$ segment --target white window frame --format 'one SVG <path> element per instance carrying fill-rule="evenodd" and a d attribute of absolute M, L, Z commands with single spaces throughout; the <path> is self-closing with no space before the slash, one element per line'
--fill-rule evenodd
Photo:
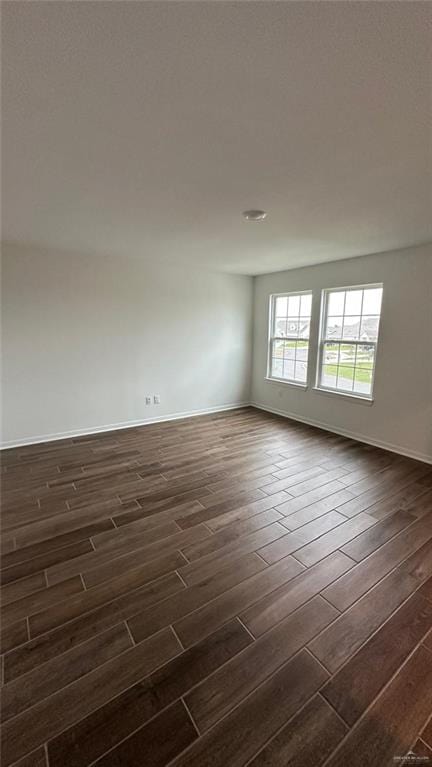
<path fill-rule="evenodd" d="M 365 284 L 331 288 L 326 288 L 321 291 L 321 307 L 318 350 L 315 389 L 322 392 L 338 395 L 344 397 L 356 398 L 368 401 L 373 403 L 373 398 L 380 328 L 381 326 L 382 302 L 381 305 L 376 341 L 365 341 L 346 339 L 328 339 L 325 335 L 325 330 L 327 322 L 328 310 L 328 298 L 330 293 L 370 289 L 383 289 L 383 283 L 373 283 L 371 284 Z M 351 345 L 362 346 L 374 346 L 374 363 L 372 373 L 370 394 L 365 394 L 355 391 L 346 391 L 325 385 L 321 383 L 324 349 L 325 343 L 333 343 L 340 343 L 344 342 Z M 362 299 L 362 309 L 363 307 L 363 297 Z"/>
<path fill-rule="evenodd" d="M 312 316 L 313 294 L 313 290 L 298 290 L 300 291 L 283 292 L 270 295 L 269 308 L 268 340 L 267 363 L 267 372 L 266 379 L 280 384 L 284 384 L 297 387 L 303 389 L 307 389 L 310 369 L 310 342 L 312 330 Z M 301 339 L 297 336 L 291 335 L 281 336 L 275 334 L 275 322 L 276 316 L 275 311 L 276 303 L 276 299 L 281 297 L 288 298 L 292 296 L 302 296 L 305 295 L 311 295 L 311 313 L 309 317 L 310 326 L 308 339 Z M 307 365 L 307 381 L 303 382 L 292 379 L 282 378 L 272 375 L 272 353 L 273 343 L 278 340 L 308 340 L 308 353 L 306 361 Z"/>

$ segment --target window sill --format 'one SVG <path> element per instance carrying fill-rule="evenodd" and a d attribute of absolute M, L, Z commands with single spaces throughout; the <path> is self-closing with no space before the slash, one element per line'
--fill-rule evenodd
<path fill-rule="evenodd" d="M 297 382 L 291 381 L 285 379 L 281 379 L 274 377 L 266 376 L 265 379 L 268 382 L 278 384 L 282 384 L 294 387 L 298 389 L 305 390 L 308 388 L 307 384 L 302 384 Z"/>
<path fill-rule="evenodd" d="M 325 396 L 335 396 L 350 400 L 363 405 L 370 406 L 372 405 L 374 401 L 373 398 L 349 393 L 321 387 L 313 387 L 314 392 L 321 394 Z"/>

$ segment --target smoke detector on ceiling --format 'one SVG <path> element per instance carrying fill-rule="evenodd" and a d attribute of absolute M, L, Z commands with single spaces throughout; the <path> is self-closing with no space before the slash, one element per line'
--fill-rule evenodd
<path fill-rule="evenodd" d="M 243 218 L 248 221 L 253 222 L 260 222 L 264 220 L 267 216 L 266 212 L 262 210 L 247 210 L 242 213 Z"/>

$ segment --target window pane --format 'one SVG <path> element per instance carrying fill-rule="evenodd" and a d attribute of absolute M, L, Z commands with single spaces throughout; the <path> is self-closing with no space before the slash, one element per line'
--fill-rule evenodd
<path fill-rule="evenodd" d="M 294 359 L 284 359 L 283 376 L 285 378 L 293 380 L 294 378 L 294 374 L 295 364 Z"/>
<path fill-rule="evenodd" d="M 352 290 L 346 292 L 345 309 L 345 315 L 360 315 L 362 308 L 362 302 L 363 290 Z"/>
<path fill-rule="evenodd" d="M 275 358 L 282 358 L 283 356 L 284 345 L 285 341 L 281 341 L 275 340 L 274 342 L 273 340 L 272 356 Z"/>
<path fill-rule="evenodd" d="M 340 339 L 342 336 L 342 329 L 343 321 L 342 317 L 329 316 L 327 320 L 326 333 L 326 339 Z"/>
<path fill-rule="evenodd" d="M 354 368 L 342 365 L 339 365 L 338 371 L 337 384 L 337 388 L 346 391 L 353 391 L 354 372 Z"/>
<path fill-rule="evenodd" d="M 304 383 L 307 381 L 307 363 L 303 361 L 297 359 L 295 363 L 295 380 Z"/>
<path fill-rule="evenodd" d="M 382 288 L 375 288 L 373 289 L 365 289 L 364 291 L 363 308 L 362 313 L 366 315 L 369 314 L 380 314 L 381 308 L 382 292 Z"/>
<path fill-rule="evenodd" d="M 300 335 L 299 334 L 300 327 L 300 323 L 299 319 L 295 319 L 289 318 L 287 322 L 287 335 L 296 336 Z"/>
<path fill-rule="evenodd" d="M 307 377 L 307 364 L 309 349 L 309 341 L 297 341 L 296 352 L 295 375 L 295 380 L 301 383 L 306 383 Z"/>
<path fill-rule="evenodd" d="M 283 371 L 283 361 L 282 359 L 272 358 L 271 373 L 272 376 L 278 377 L 282 377 Z"/>
<path fill-rule="evenodd" d="M 298 341 L 296 347 L 296 361 L 301 362 L 307 362 L 308 357 L 309 345 L 307 341 Z"/>
<path fill-rule="evenodd" d="M 361 325 L 360 340 L 365 341 L 369 340 L 372 341 L 376 341 L 378 336 L 379 316 L 364 316 L 362 319 Z"/>
<path fill-rule="evenodd" d="M 302 295 L 300 303 L 300 317 L 310 317 L 311 313 L 312 295 Z"/>
<path fill-rule="evenodd" d="M 356 358 L 356 346 L 349 344 L 340 344 L 340 357 L 339 361 L 341 365 L 349 365 L 354 366 Z"/>
<path fill-rule="evenodd" d="M 327 364 L 327 363 L 323 365 L 321 375 L 321 385 L 327 387 L 332 388 L 336 388 L 338 367 L 338 363 L 333 363 Z"/>
<path fill-rule="evenodd" d="M 272 336 L 283 338 L 303 338 L 308 339 L 310 332 L 310 315 L 312 296 L 310 295 L 297 294 L 293 295 L 278 296 L 274 297 L 272 305 L 273 309 L 272 322 Z"/>
<path fill-rule="evenodd" d="M 344 318 L 342 338 L 347 339 L 357 340 L 359 336 L 360 326 L 360 316 L 345 316 Z"/>
<path fill-rule="evenodd" d="M 290 339 L 286 340 L 274 340 L 272 343 L 272 350 L 270 370 L 270 375 L 279 378 L 289 381 L 297 381 L 301 383 L 306 383 L 307 379 L 307 366 L 309 346 L 308 340 L 299 340 Z"/>
<path fill-rule="evenodd" d="M 276 300 L 276 317 L 286 317 L 287 315 L 287 308 L 288 300 L 286 296 L 282 296 L 284 297 L 277 297 Z"/>
<path fill-rule="evenodd" d="M 300 295 L 293 295 L 288 297 L 288 317 L 298 317 L 300 312 Z"/>
<path fill-rule="evenodd" d="M 345 291 L 338 291 L 334 292 L 330 292 L 328 295 L 328 304 L 327 311 L 328 315 L 337 315 L 341 316 L 344 311 Z"/>
<path fill-rule="evenodd" d="M 357 347 L 356 364 L 356 368 L 368 369 L 373 370 L 375 346 L 366 345 L 360 345 Z"/>
<path fill-rule="evenodd" d="M 284 358 L 286 359 L 290 359 L 294 360 L 295 359 L 296 351 L 296 341 L 287 341 L 286 343 L 285 341 L 284 354 Z"/>
<path fill-rule="evenodd" d="M 337 365 L 339 361 L 340 344 L 326 343 L 324 345 L 324 355 L 323 360 L 324 364 L 328 364 Z"/>
<path fill-rule="evenodd" d="M 308 319 L 302 319 L 301 317 L 299 325 L 299 337 L 302 338 L 308 339 L 310 335 L 310 320 Z"/>
<path fill-rule="evenodd" d="M 370 395 L 372 388 L 372 377 L 373 373 L 372 368 L 369 369 L 357 368 L 355 370 L 354 387 L 353 389 L 355 393 L 366 395 Z"/>
<path fill-rule="evenodd" d="M 275 325 L 275 335 L 278 336 L 286 336 L 287 328 L 287 323 L 285 319 L 280 318 L 276 318 Z"/>

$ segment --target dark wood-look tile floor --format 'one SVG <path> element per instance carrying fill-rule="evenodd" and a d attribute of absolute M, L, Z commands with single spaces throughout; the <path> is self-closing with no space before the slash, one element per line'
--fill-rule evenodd
<path fill-rule="evenodd" d="M 431 466 L 249 408 L 230 412 L 15 449 L 2 453 L 2 764 L 24 767 L 243 767 L 347 767 L 383 767 L 412 749 L 422 756 L 432 756 L 432 472 Z"/>

